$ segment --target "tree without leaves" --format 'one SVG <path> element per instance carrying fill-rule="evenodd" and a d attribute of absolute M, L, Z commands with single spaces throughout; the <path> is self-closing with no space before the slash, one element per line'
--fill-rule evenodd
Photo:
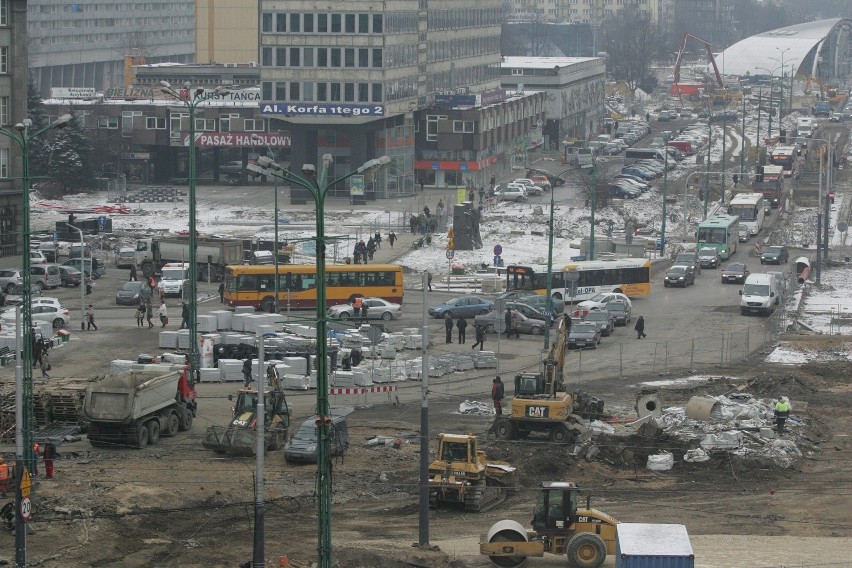
<path fill-rule="evenodd" d="M 648 14 L 641 12 L 634 6 L 624 8 L 614 16 L 606 20 L 602 29 L 602 44 L 609 56 L 608 62 L 609 70 L 616 80 L 624 80 L 633 92 L 650 72 L 651 63 L 657 48 L 657 31 Z"/>

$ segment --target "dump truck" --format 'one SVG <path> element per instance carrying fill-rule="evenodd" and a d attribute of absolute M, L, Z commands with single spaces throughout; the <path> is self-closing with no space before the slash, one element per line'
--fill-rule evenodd
<path fill-rule="evenodd" d="M 227 426 L 213 425 L 208 427 L 202 442 L 203 447 L 217 453 L 245 457 L 256 456 L 256 411 L 258 399 L 258 392 L 255 388 L 247 387 L 239 389 L 233 409 L 233 417 Z M 265 413 L 264 432 L 264 447 L 266 451 L 274 451 L 282 448 L 288 439 L 290 415 L 286 399 L 274 367 L 270 366 L 267 369 L 267 386 L 263 392 Z M 229 395 L 229 400 L 234 400 L 233 395 Z"/>
<path fill-rule="evenodd" d="M 187 381 L 186 370 L 169 372 L 133 370 L 107 377 L 95 384 L 87 387 L 83 404 L 83 418 L 88 421 L 87 436 L 92 446 L 128 446 L 138 448 L 156 444 L 162 436 L 175 436 L 178 432 L 190 430 L 197 410 L 194 390 Z"/>
<path fill-rule="evenodd" d="M 605 561 L 607 554 L 616 554 L 617 528 L 618 521 L 609 515 L 591 507 L 588 498 L 584 509 L 578 507 L 579 488 L 572 482 L 560 481 L 555 482 L 543 482 L 540 487 L 533 513 L 532 530 L 528 530 L 515 520 L 502 520 L 494 524 L 480 542 L 480 553 L 488 556 L 492 563 L 499 568 L 519 568 L 524 565 L 529 557 L 541 557 L 546 553 L 567 556 L 569 566 L 573 568 L 599 568 Z"/>
<path fill-rule="evenodd" d="M 196 241 L 196 250 L 197 272 L 199 279 L 206 281 L 220 281 L 224 278 L 225 266 L 243 264 L 243 243 L 239 240 L 204 238 L 198 237 Z M 150 277 L 168 263 L 183 263 L 189 261 L 189 240 L 187 235 L 178 237 L 138 239 L 136 249 L 136 263 L 146 277 Z"/>
<path fill-rule="evenodd" d="M 516 490 L 518 485 L 517 469 L 507 462 L 489 460 L 485 452 L 478 449 L 478 438 L 471 434 L 449 434 L 441 433 L 438 437 L 438 446 L 436 459 L 429 466 L 429 485 L 430 507 L 435 508 L 442 504 L 462 504 L 466 512 L 481 512 L 489 509 L 505 500 L 507 492 Z"/>

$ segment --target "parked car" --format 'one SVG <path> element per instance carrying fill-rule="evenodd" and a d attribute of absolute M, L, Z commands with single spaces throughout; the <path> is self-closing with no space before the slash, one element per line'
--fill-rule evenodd
<path fill-rule="evenodd" d="M 613 183 L 634 189 L 644 193 L 649 190 L 651 186 L 649 184 L 639 181 L 637 181 L 631 177 L 616 176 L 613 181 Z"/>
<path fill-rule="evenodd" d="M 244 163 L 240 160 L 236 160 L 234 161 L 230 161 L 224 164 L 219 166 L 219 174 L 241 174 L 245 168 Z"/>
<path fill-rule="evenodd" d="M 15 286 L 5 294 L 4 306 L 15 306 L 22 305 L 24 288 L 22 284 L 21 284 Z M 34 299 L 42 295 L 42 288 L 32 283 L 31 288 L 31 298 Z"/>
<path fill-rule="evenodd" d="M 738 238 L 739 242 L 747 242 L 751 235 L 750 231 L 748 227 L 744 225 L 738 225 Z"/>
<path fill-rule="evenodd" d="M 691 266 L 681 265 L 673 265 L 667 272 L 664 278 L 664 287 L 677 286 L 685 288 L 689 285 L 695 283 L 695 274 Z"/>
<path fill-rule="evenodd" d="M 632 307 L 632 301 L 624 294 L 616 292 L 610 292 L 608 293 L 600 293 L 587 300 L 578 303 L 577 306 L 580 310 L 605 309 L 610 302 L 619 301 L 626 303 L 630 307 Z"/>
<path fill-rule="evenodd" d="M 546 191 L 552 191 L 552 185 L 547 176 L 538 174 L 530 176 L 531 181 L 537 186 L 541 188 Z"/>
<path fill-rule="evenodd" d="M 13 287 L 23 283 L 22 273 L 20 269 L 8 268 L 4 269 L 0 269 L 0 287 L 8 293 Z"/>
<path fill-rule="evenodd" d="M 583 321 L 590 321 L 599 326 L 602 336 L 610 336 L 614 330 L 615 324 L 611 315 L 608 310 L 591 310 L 584 316 Z"/>
<path fill-rule="evenodd" d="M 630 166 L 632 167 L 626 167 L 621 170 L 622 173 L 638 177 L 644 181 L 650 181 L 658 177 L 651 171 Z"/>
<path fill-rule="evenodd" d="M 509 290 L 501 293 L 496 296 L 496 299 L 508 300 L 517 300 L 528 297 L 533 296 L 539 296 L 535 292 L 528 290 L 520 290 L 516 289 L 514 290 Z"/>
<path fill-rule="evenodd" d="M 528 200 L 526 189 L 521 186 L 509 184 L 505 187 L 495 190 L 495 197 L 497 201 L 502 201 L 523 202 Z"/>
<path fill-rule="evenodd" d="M 145 282 L 139 281 L 127 281 L 119 288 L 116 294 L 115 301 L 117 305 L 127 305 L 138 306 L 140 302 L 146 301 L 150 296 L 150 289 Z"/>
<path fill-rule="evenodd" d="M 721 259 L 717 249 L 714 247 L 704 247 L 698 250 L 698 257 L 701 268 L 702 267 L 718 268 L 721 263 Z"/>
<path fill-rule="evenodd" d="M 631 307 L 628 303 L 621 301 L 613 301 L 606 304 L 606 309 L 610 314 L 616 326 L 626 326 L 632 318 L 632 311 Z"/>
<path fill-rule="evenodd" d="M 568 348 L 583 348 L 590 347 L 596 349 L 601 339 L 601 331 L 598 325 L 593 322 L 577 322 L 572 325 L 568 337 Z"/>
<path fill-rule="evenodd" d="M 844 115 L 841 113 L 832 113 L 829 119 L 830 122 L 834 122 L 836 123 L 843 122 L 844 120 Z"/>
<path fill-rule="evenodd" d="M 608 189 L 612 197 L 624 199 L 636 199 L 641 195 L 641 191 L 636 189 L 631 188 L 624 185 L 614 184 L 608 184 Z"/>
<path fill-rule="evenodd" d="M 473 317 L 480 314 L 485 314 L 492 310 L 493 305 L 492 301 L 473 295 L 465 295 L 450 299 L 443 303 L 429 308 L 428 312 L 432 317 L 439 318 L 449 317 L 453 318 L 464 317 Z"/>
<path fill-rule="evenodd" d="M 81 285 L 82 275 L 81 271 L 71 266 L 59 265 L 61 285 L 64 287 L 75 287 Z"/>
<path fill-rule="evenodd" d="M 515 310 L 515 320 L 517 328 L 520 333 L 535 335 L 542 335 L 546 326 L 546 322 L 540 319 L 528 317 L 519 310 Z M 505 316 L 505 312 L 498 314 L 494 309 L 488 313 L 475 316 L 474 321 L 474 325 L 484 325 L 487 332 L 494 332 L 498 327 L 502 328 Z"/>
<path fill-rule="evenodd" d="M 387 321 L 401 317 L 401 305 L 387 301 L 381 298 L 362 298 L 362 306 L 367 305 L 367 319 L 379 319 Z M 328 310 L 328 317 L 335 319 L 349 319 L 354 317 L 354 307 L 350 304 L 343 304 L 330 307 Z M 363 310 L 361 316 L 363 318 Z"/>
<path fill-rule="evenodd" d="M 731 263 L 726 267 L 725 267 L 721 274 L 721 283 L 744 283 L 750 272 L 747 266 L 743 263 Z"/>
<path fill-rule="evenodd" d="M 32 250 L 29 252 L 30 260 L 30 264 L 44 264 L 48 262 L 47 258 L 44 253 L 39 250 Z"/>
<path fill-rule="evenodd" d="M 52 289 L 59 287 L 61 284 L 61 276 L 59 266 L 53 263 L 46 263 L 44 264 L 36 264 L 31 266 L 31 282 L 39 286 L 43 289 L 49 288 Z"/>
<path fill-rule="evenodd" d="M 302 423 L 284 447 L 284 458 L 289 463 L 297 462 L 304 463 L 317 463 L 317 425 L 318 419 L 315 415 Z M 331 457 L 342 456 L 349 447 L 349 441 L 348 428 L 345 416 L 332 415 L 329 430 L 330 437 L 329 444 L 329 453 Z"/>
<path fill-rule="evenodd" d="M 621 173 L 616 176 L 616 179 L 626 179 L 646 187 L 648 188 L 652 187 L 648 183 L 641 178 L 637 176 L 623 173 Z"/>
<path fill-rule="evenodd" d="M 769 246 L 764 249 L 760 257 L 760 264 L 780 264 L 788 262 L 789 258 L 789 253 L 785 246 Z"/>
<path fill-rule="evenodd" d="M 531 179 L 524 178 L 520 178 L 514 180 L 510 183 L 523 185 L 525 188 L 528 196 L 537 196 L 542 195 L 543 191 L 542 187 L 536 185 Z"/>
<path fill-rule="evenodd" d="M 32 321 L 37 321 L 51 323 L 54 328 L 63 327 L 67 325 L 70 320 L 70 314 L 68 310 L 61 306 L 49 305 L 33 305 L 31 309 L 31 317 Z M 15 321 L 15 315 L 14 310 L 8 310 L 0 316 L 0 324 L 8 325 Z"/>
<path fill-rule="evenodd" d="M 82 259 L 78 258 L 71 258 L 62 264 L 65 266 L 70 266 L 81 270 L 82 267 L 88 280 L 90 278 L 97 279 L 105 274 L 105 268 L 102 262 L 99 261 L 95 264 L 96 268 L 93 274 L 92 267 L 93 262 L 91 258 Z"/>
<path fill-rule="evenodd" d="M 545 295 L 535 294 L 523 296 L 516 300 L 516 303 L 521 303 L 529 306 L 542 313 L 547 309 L 547 300 Z M 551 298 L 551 308 L 555 314 L 561 314 L 564 310 L 564 302 L 554 298 Z"/>

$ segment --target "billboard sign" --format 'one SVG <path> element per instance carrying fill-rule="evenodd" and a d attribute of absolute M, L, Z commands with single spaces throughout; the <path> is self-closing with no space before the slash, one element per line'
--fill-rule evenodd
<path fill-rule="evenodd" d="M 344 104 L 338 103 L 326 104 L 304 103 L 260 103 L 259 107 L 262 114 L 274 114 L 295 116 L 299 117 L 308 116 L 335 117 L 384 116 L 384 105 L 379 104 L 371 105 Z"/>
<path fill-rule="evenodd" d="M 81 99 L 94 98 L 96 94 L 95 88 L 77 87 L 52 87 L 50 90 L 51 98 L 58 99 Z"/>
<path fill-rule="evenodd" d="M 221 147 L 258 147 L 263 148 L 267 146 L 281 148 L 290 148 L 292 143 L 289 131 L 271 133 L 261 132 L 195 132 L 195 146 L 204 148 Z M 188 145 L 188 134 L 184 138 L 184 146 Z"/>

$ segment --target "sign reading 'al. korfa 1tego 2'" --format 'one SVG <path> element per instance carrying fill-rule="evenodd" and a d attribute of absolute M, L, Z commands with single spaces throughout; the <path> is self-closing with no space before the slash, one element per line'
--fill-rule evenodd
<path fill-rule="evenodd" d="M 384 116 L 385 108 L 382 104 L 363 105 L 340 103 L 321 104 L 313 103 L 261 103 L 259 107 L 261 114 L 273 114 L 295 116 L 345 117 L 374 117 Z"/>

